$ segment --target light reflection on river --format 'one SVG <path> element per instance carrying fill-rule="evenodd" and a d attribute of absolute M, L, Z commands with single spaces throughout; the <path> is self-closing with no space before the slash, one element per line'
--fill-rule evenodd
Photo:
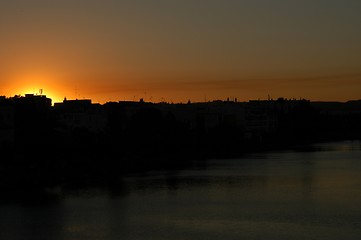
<path fill-rule="evenodd" d="M 292 151 L 252 154 L 240 159 L 212 160 L 193 168 L 176 172 L 154 172 L 141 176 L 132 176 L 125 178 L 120 188 L 113 191 L 88 190 L 66 195 L 58 201 L 37 205 L 0 203 L 0 239 L 50 239 L 59 240 L 92 239 L 215 239 L 360 239 L 361 232 L 361 142 L 355 141 L 313 145 L 315 151 Z"/>

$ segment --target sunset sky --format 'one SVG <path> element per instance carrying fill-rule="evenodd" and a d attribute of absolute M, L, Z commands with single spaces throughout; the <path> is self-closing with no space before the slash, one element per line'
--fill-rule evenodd
<path fill-rule="evenodd" d="M 270 97 L 303 98 L 314 100 L 329 100 L 345 101 L 349 99 L 361 99 L 361 0 L 160 0 L 135 0 L 129 1 L 113 0 L 9 0 L 0 2 L 0 95 L 10 96 L 36 92 L 41 89 L 56 102 L 65 98 L 90 98 L 95 102 L 143 99 L 154 102 L 165 101 L 174 102 L 199 101 L 237 97 L 239 100 L 266 99 L 269 93 Z"/>

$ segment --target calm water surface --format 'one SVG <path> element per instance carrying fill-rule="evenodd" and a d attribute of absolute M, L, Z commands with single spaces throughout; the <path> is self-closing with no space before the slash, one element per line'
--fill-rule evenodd
<path fill-rule="evenodd" d="M 153 172 L 143 176 L 131 176 L 124 179 L 121 186 L 113 191 L 86 190 L 64 195 L 60 199 L 40 204 L 12 203 L 0 203 L 0 239 L 53 239 L 57 240 L 94 239 L 198 239 L 361 239 L 361 141 L 314 145 L 313 151 L 288 151 L 256 154 L 248 155 L 239 159 L 216 159 L 185 170 L 166 172 Z"/>

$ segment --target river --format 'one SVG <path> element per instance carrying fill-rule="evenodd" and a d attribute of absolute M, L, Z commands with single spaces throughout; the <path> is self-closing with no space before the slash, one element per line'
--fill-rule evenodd
<path fill-rule="evenodd" d="M 120 185 L 112 190 L 89 189 L 79 190 L 65 193 L 61 192 L 59 197 L 54 200 L 27 203 L 27 199 L 12 202 L 0 200 L 0 239 L 72 240 L 87 239 L 93 240 L 138 239 L 170 239 L 174 240 L 181 239 L 294 239 L 361 239 L 361 141 L 347 141 L 341 142 L 318 144 L 295 150 L 250 154 L 238 159 L 214 159 L 197 163 L 186 169 L 175 171 L 155 171 L 144 174 L 124 177 Z"/>

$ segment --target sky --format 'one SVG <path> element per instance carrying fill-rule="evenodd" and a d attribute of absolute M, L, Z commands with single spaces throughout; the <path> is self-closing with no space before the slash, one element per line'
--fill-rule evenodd
<path fill-rule="evenodd" d="M 5 0 L 0 2 L 0 95 L 12 96 L 16 94 L 38 93 L 40 89 L 56 103 L 64 99 L 86 98 L 101 103 L 109 101 L 138 100 L 142 98 L 154 102 L 165 101 L 169 102 L 204 101 L 231 98 L 236 98 L 242 101 L 282 97 L 289 98 L 304 98 L 316 101 L 344 101 L 361 98 L 361 1 L 357 0 L 177 0 L 133 0 L 129 1 L 115 0 Z"/>

